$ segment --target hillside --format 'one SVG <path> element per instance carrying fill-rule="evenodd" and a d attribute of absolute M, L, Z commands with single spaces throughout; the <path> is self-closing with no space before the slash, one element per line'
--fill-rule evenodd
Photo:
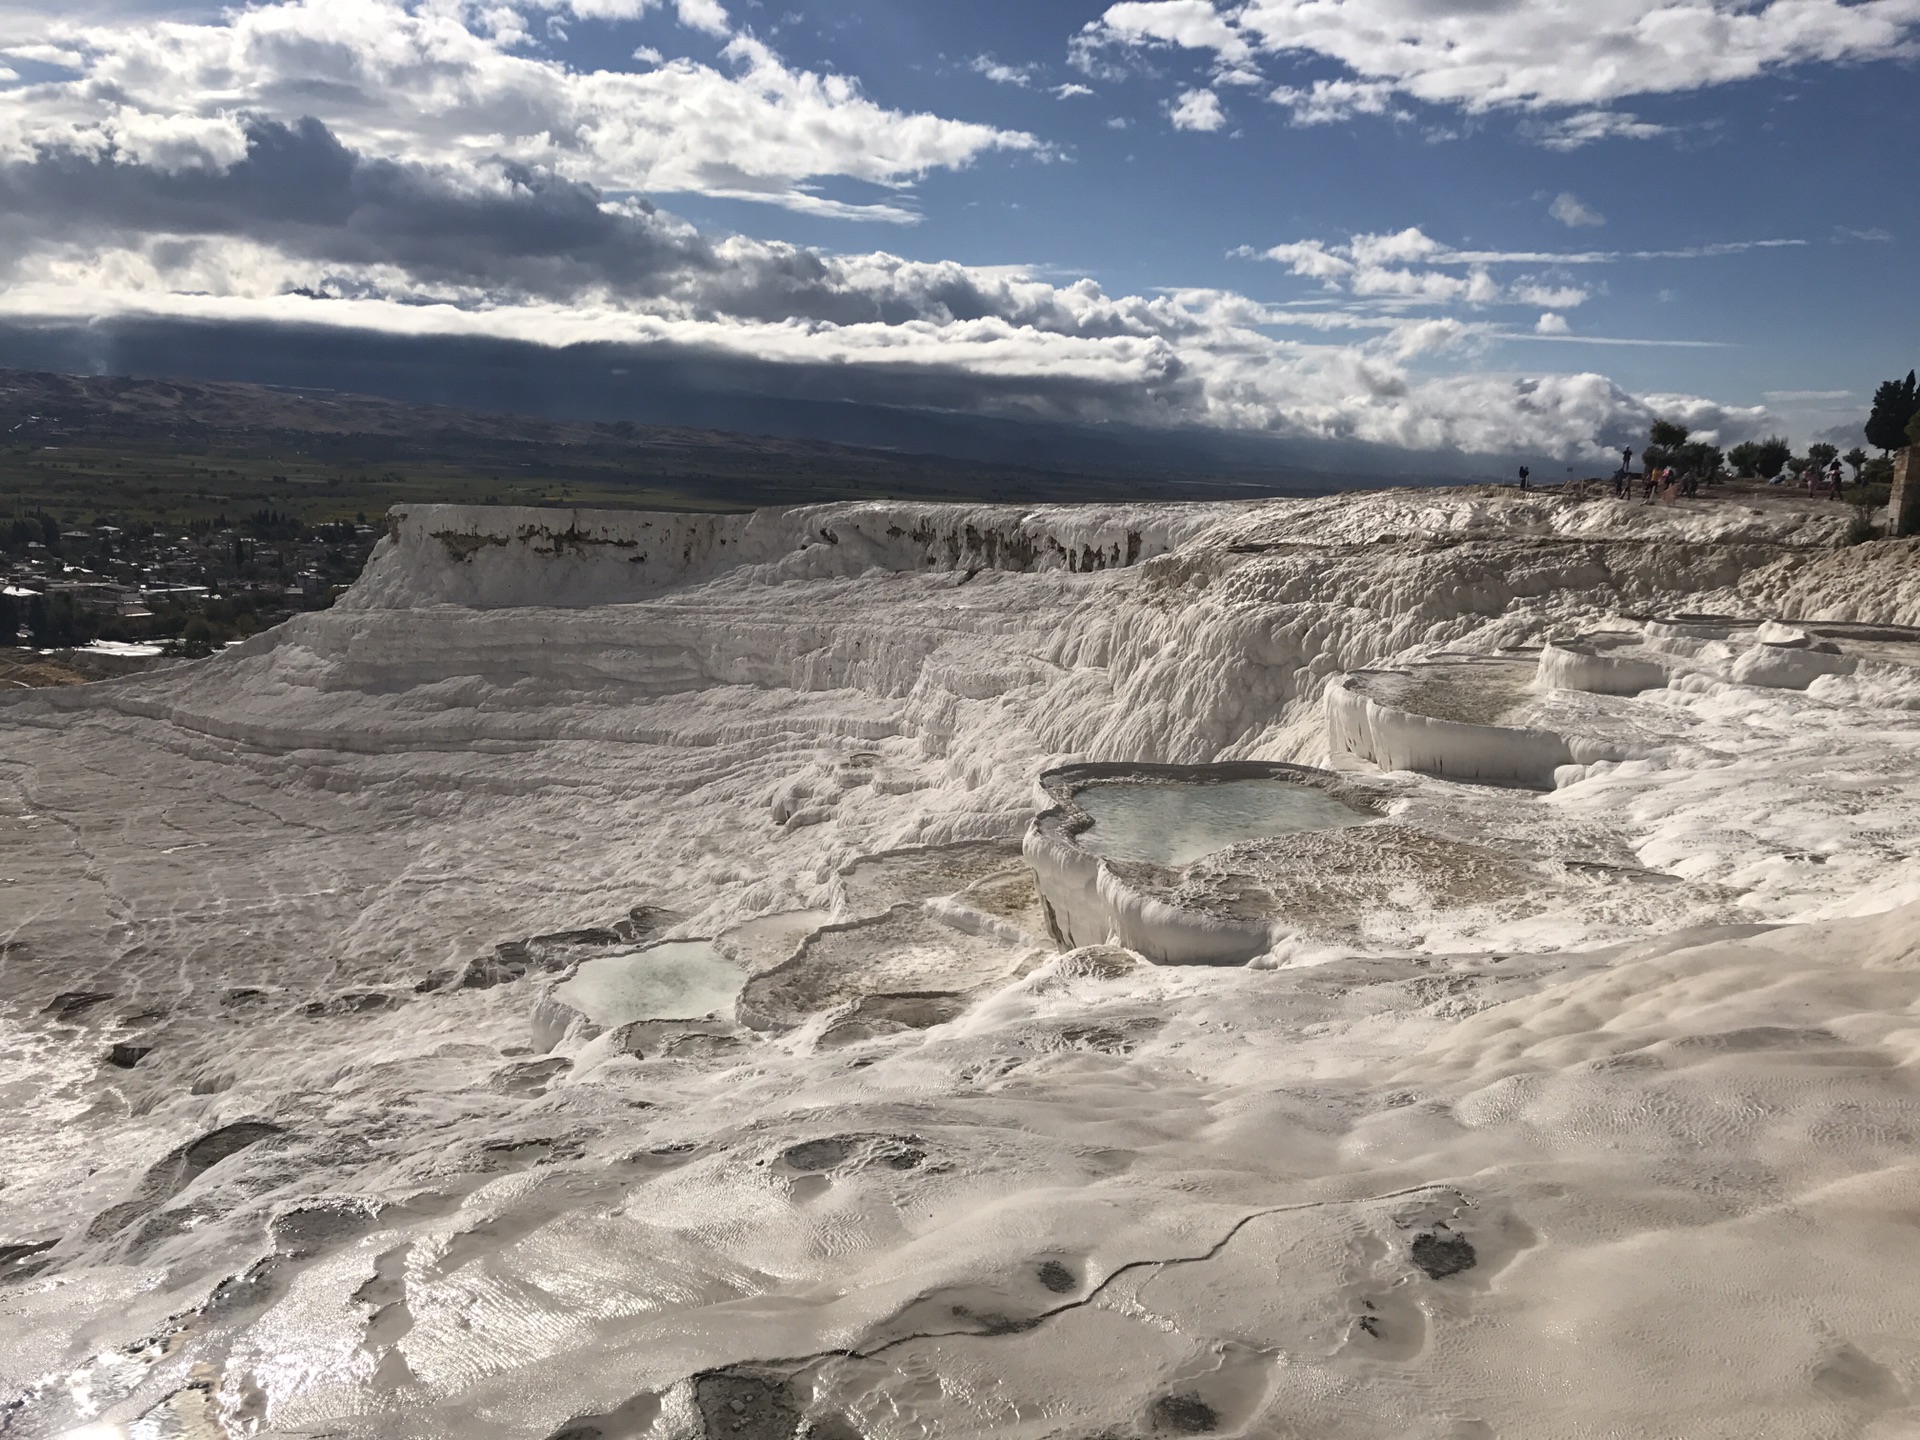
<path fill-rule="evenodd" d="M 570 422 L 398 402 L 372 396 L 245 384 L 0 371 L 0 514 L 46 511 L 81 522 L 103 513 L 122 519 L 187 521 L 267 503 L 310 524 L 379 513 L 399 502 L 555 504 L 625 508 L 723 510 L 853 499 L 971 499 L 1020 503 L 1089 502 L 1174 496 L 1198 499 L 1324 493 L 1342 482 L 1309 472 L 1172 479 L 969 462 L 911 453 L 679 426 Z"/>

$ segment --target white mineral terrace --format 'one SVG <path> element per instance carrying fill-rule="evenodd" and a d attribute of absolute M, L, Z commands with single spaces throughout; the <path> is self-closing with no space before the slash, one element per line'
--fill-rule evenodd
<path fill-rule="evenodd" d="M 331 1436 L 387 1440 L 923 1440 L 927 1437 L 1894 1437 L 1920 1433 L 1920 861 L 1920 555 L 1911 541 L 1841 548 L 1844 518 L 1716 504 L 1649 508 L 1512 493 L 1390 492 L 1294 502 L 1041 509 L 870 503 L 724 517 L 422 508 L 400 515 L 349 597 L 207 660 L 91 686 L 0 695 L 0 1095 L 0 1432 L 11 1438 Z"/>

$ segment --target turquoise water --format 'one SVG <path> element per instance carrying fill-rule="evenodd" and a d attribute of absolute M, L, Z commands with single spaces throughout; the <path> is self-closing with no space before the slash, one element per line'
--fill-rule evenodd
<path fill-rule="evenodd" d="M 741 969 L 721 956 L 707 940 L 664 943 L 642 951 L 601 957 L 583 963 L 573 977 L 555 989 L 554 996 L 605 1029 L 641 1020 L 691 1019 L 715 1013 L 727 1019 L 746 978 Z"/>
<path fill-rule="evenodd" d="M 1093 826 L 1076 837 L 1081 848 L 1109 858 L 1181 866 L 1231 844 L 1270 836 L 1362 824 L 1375 817 L 1357 811 L 1313 786 L 1284 780 L 1258 779 L 1213 783 L 1116 783 L 1091 785 L 1074 793 L 1074 802 L 1094 819 Z"/>

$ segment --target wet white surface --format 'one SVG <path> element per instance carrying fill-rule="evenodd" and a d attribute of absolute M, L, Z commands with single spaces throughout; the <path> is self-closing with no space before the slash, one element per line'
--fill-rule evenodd
<path fill-rule="evenodd" d="M 655 1437 L 1236 1435 L 1286 1437 L 1906 1436 L 1920 1429 L 1919 1008 L 1920 681 L 1891 664 L 1786 690 L 1719 681 L 1636 696 L 1556 696 L 1556 725 L 1632 726 L 1645 753 L 1568 772 L 1548 794 L 1399 776 L 1395 815 L 1552 879 L 1443 908 L 1383 874 L 1349 944 L 1248 968 L 1157 967 L 1107 947 L 1053 955 L 1009 855 L 1036 805 L 1034 775 L 1070 761 L 1324 760 L 1327 675 L 1622 624 L 1617 613 L 1735 612 L 1748 594 L 1912 624 L 1873 554 L 1843 566 L 1788 517 L 1424 492 L 1244 506 L 1053 512 L 830 506 L 731 532 L 681 530 L 671 573 L 621 571 L 626 520 L 543 540 L 481 513 L 422 515 L 349 604 L 165 674 L 0 702 L 0 1085 L 0 1412 L 11 1436 Z M 767 985 L 804 971 L 771 1028 L 655 1024 L 627 1048 L 581 1031 L 536 1054 L 529 1022 L 561 969 L 704 934 Z"/>
<path fill-rule="evenodd" d="M 1279 780 L 1254 779 L 1197 784 L 1109 782 L 1086 786 L 1075 793 L 1076 804 L 1093 818 L 1095 824 L 1075 837 L 1082 848 L 1109 858 L 1179 866 L 1231 844 L 1264 837 L 1364 823 L 1372 818 L 1311 786 Z"/>
<path fill-rule="evenodd" d="M 717 953 L 710 940 L 671 942 L 632 953 L 601 956 L 583 962 L 574 976 L 555 989 L 555 997 L 605 1029 L 644 1020 L 695 1019 L 714 1014 L 728 1019 L 745 977 L 743 970 Z"/>

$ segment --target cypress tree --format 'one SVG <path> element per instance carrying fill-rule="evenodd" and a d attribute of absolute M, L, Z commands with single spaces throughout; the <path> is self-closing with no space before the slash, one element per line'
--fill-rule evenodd
<path fill-rule="evenodd" d="M 1908 443 L 1907 430 L 1916 413 L 1920 413 L 1920 388 L 1916 384 L 1916 373 L 1911 369 L 1904 381 L 1890 380 L 1882 383 L 1875 392 L 1871 413 L 1865 427 L 1867 441 L 1884 451 L 1902 448 Z"/>

